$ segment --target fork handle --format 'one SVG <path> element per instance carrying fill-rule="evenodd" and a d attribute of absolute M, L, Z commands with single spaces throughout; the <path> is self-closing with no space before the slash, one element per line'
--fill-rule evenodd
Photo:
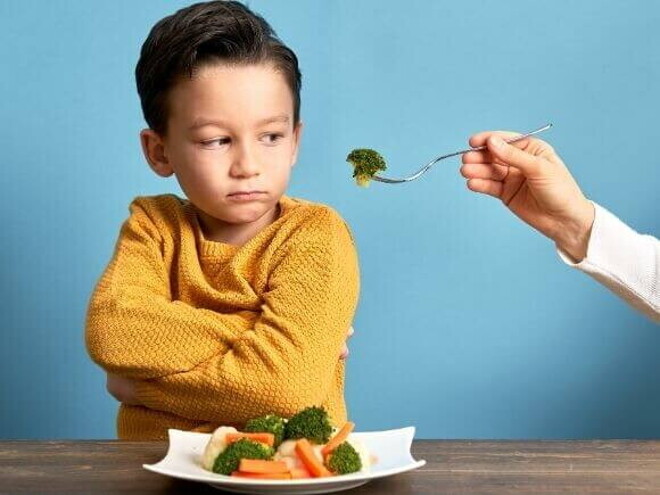
<path fill-rule="evenodd" d="M 530 136 L 537 134 L 546 130 L 550 129 L 553 125 L 552 123 L 548 123 L 548 124 L 544 126 L 529 132 L 516 137 L 505 140 L 506 143 L 513 143 L 524 139 Z M 457 153 L 462 154 L 466 153 L 470 151 L 479 151 L 487 149 L 486 145 L 478 147 L 467 149 Z"/>
<path fill-rule="evenodd" d="M 411 176 L 403 178 L 390 178 L 374 175 L 373 179 L 381 182 L 394 184 L 410 182 L 417 179 L 425 173 L 436 163 L 442 160 L 461 155 L 471 151 L 478 151 L 486 149 L 488 146 L 481 146 L 479 147 L 466 149 L 449 154 L 440 156 L 434 159 Z M 544 126 L 527 133 L 520 135 L 505 141 L 508 143 L 512 143 L 526 138 L 544 131 L 551 128 L 552 124 L 550 123 Z"/>
<path fill-rule="evenodd" d="M 481 151 L 487 149 L 486 145 L 474 148 L 470 148 L 462 150 L 449 154 L 440 156 L 431 161 L 427 166 L 423 168 L 420 172 L 427 170 L 433 165 L 439 161 L 449 158 L 457 156 L 462 155 L 471 151 Z M 549 123 L 544 126 L 524 134 L 505 140 L 505 142 L 510 143 L 516 142 L 549 129 L 554 125 L 551 123 Z M 419 176 L 416 173 L 415 176 Z"/>

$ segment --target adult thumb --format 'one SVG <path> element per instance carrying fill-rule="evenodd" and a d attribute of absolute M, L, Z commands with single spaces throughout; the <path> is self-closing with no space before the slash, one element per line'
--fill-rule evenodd
<path fill-rule="evenodd" d="M 540 173 L 541 159 L 538 157 L 516 147 L 508 143 L 498 136 L 490 136 L 487 141 L 488 151 L 503 164 L 514 167 L 522 172 L 527 177 L 532 177 L 536 176 Z"/>

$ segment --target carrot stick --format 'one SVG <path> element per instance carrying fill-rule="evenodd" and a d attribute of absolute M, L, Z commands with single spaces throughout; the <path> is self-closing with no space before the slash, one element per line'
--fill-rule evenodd
<path fill-rule="evenodd" d="M 306 467 L 314 477 L 326 477 L 332 475 L 328 469 L 322 464 L 316 456 L 309 441 L 304 438 L 297 441 L 295 449 L 298 456 Z"/>
<path fill-rule="evenodd" d="M 235 433 L 228 433 L 226 436 L 226 440 L 228 444 L 233 443 L 243 438 L 262 443 L 272 447 L 274 444 L 274 435 L 271 433 L 251 433 L 237 432 Z"/>
<path fill-rule="evenodd" d="M 344 425 L 337 433 L 323 448 L 321 452 L 325 456 L 329 454 L 337 447 L 347 439 L 349 435 L 353 430 L 355 426 L 354 422 L 346 422 Z"/>
<path fill-rule="evenodd" d="M 240 460 L 239 468 L 238 470 L 243 473 L 265 474 L 284 473 L 289 473 L 289 468 L 286 462 L 277 460 L 265 460 L 249 459 L 245 458 Z"/>
<path fill-rule="evenodd" d="M 287 480 L 292 478 L 291 473 L 247 473 L 239 471 L 235 471 L 231 473 L 231 477 L 237 477 L 253 479 L 262 479 L 283 480 Z"/>

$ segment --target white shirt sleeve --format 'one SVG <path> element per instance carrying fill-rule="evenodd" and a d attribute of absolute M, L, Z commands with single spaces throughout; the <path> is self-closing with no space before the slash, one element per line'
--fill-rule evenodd
<path fill-rule="evenodd" d="M 593 202 L 595 209 L 595 216 L 586 256 L 581 262 L 575 264 L 568 254 L 557 248 L 558 255 L 566 264 L 586 273 L 607 287 L 635 308 L 648 316 L 656 322 L 660 322 L 660 292 L 658 287 L 660 279 L 660 241 L 653 236 L 639 234 L 624 223 L 606 209 Z"/>

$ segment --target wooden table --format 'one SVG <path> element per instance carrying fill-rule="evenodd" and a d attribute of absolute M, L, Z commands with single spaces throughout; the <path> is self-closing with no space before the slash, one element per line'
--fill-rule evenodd
<path fill-rule="evenodd" d="M 516 493 L 536 494 L 545 493 L 660 493 L 660 441 L 455 441 L 421 440 L 413 443 L 414 458 L 427 460 L 427 465 L 416 471 L 373 482 L 345 493 L 355 495 L 375 494 Z M 142 463 L 155 463 L 163 457 L 167 449 L 165 442 L 78 441 L 0 441 L 0 493 L 68 494 L 77 493 L 104 494 L 173 494 L 177 493 L 216 494 L 221 492 L 204 484 L 176 480 L 141 469 Z"/>

